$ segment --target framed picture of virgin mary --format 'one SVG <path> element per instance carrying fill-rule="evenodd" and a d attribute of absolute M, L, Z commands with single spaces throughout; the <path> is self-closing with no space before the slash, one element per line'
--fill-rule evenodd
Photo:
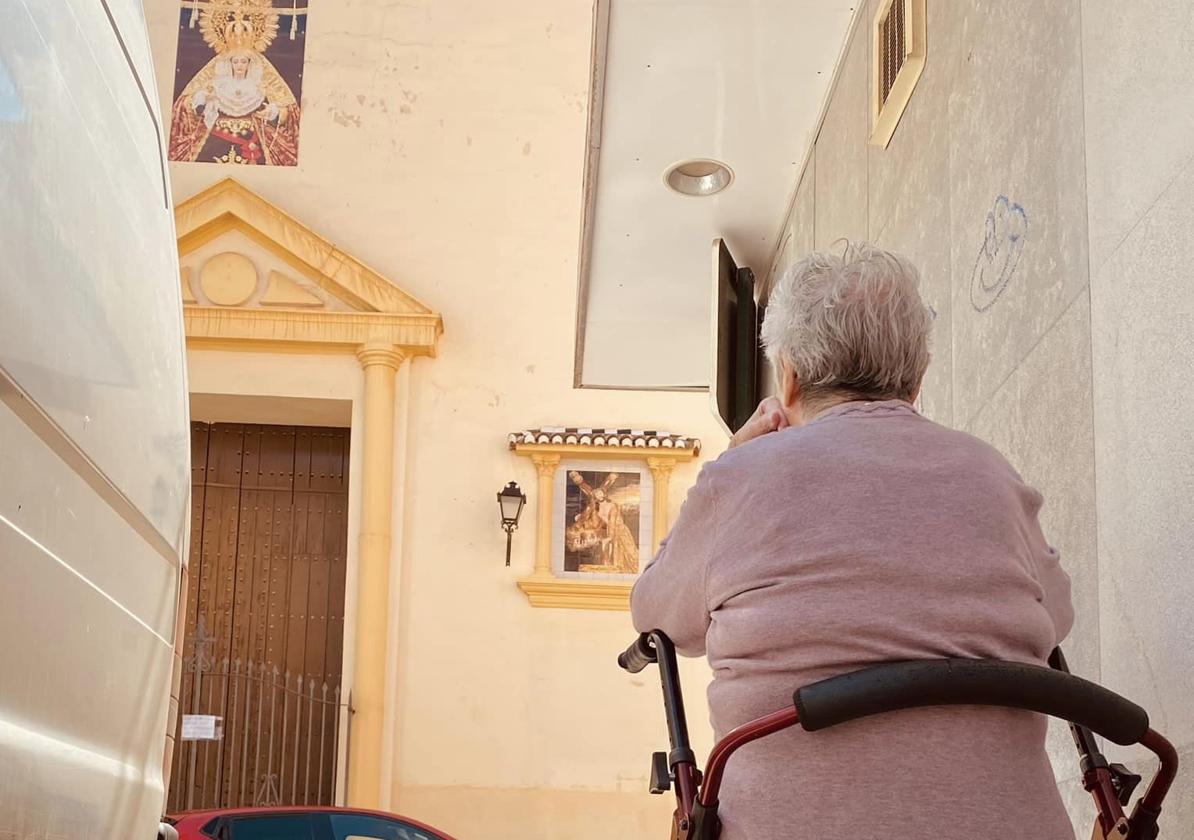
<path fill-rule="evenodd" d="M 167 155 L 170 161 L 252 165 L 297 166 L 300 110 L 308 3 L 295 0 L 181 0 L 175 84 Z"/>
<path fill-rule="evenodd" d="M 553 525 L 553 571 L 560 576 L 584 578 L 619 578 L 636 576 L 650 558 L 652 526 L 652 476 L 645 466 L 633 463 L 579 461 L 562 463 L 555 477 L 555 521 Z"/>

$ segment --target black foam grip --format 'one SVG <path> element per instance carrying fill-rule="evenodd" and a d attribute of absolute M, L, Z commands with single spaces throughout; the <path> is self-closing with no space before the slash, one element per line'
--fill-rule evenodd
<path fill-rule="evenodd" d="M 656 661 L 655 649 L 651 646 L 648 634 L 643 634 L 622 653 L 618 657 L 618 666 L 631 673 L 637 673 Z"/>
<path fill-rule="evenodd" d="M 985 705 L 1025 709 L 1078 723 L 1122 746 L 1137 743 L 1150 728 L 1146 711 L 1132 702 L 1092 682 L 1044 667 L 990 660 L 944 659 L 885 664 L 827 679 L 796 690 L 794 699 L 803 729 L 814 731 L 863 717 L 909 708 L 957 705 Z"/>

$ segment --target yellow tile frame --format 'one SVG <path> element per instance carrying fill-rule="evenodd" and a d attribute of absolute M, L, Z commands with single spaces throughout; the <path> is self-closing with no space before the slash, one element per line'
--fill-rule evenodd
<path fill-rule="evenodd" d="M 551 550 L 553 515 L 553 482 L 562 459 L 619 460 L 645 462 L 653 477 L 652 553 L 656 551 L 668 531 L 668 488 L 671 474 L 676 464 L 691 461 L 699 450 L 695 446 L 684 448 L 654 448 L 615 446 L 590 446 L 559 444 L 519 444 L 513 446 L 514 453 L 531 459 L 538 473 L 535 568 L 532 574 L 518 579 L 517 584 L 533 607 L 628 611 L 632 582 L 603 580 L 587 581 L 554 576 L 551 569 Z"/>
<path fill-rule="evenodd" d="M 885 0 L 878 5 L 872 25 L 871 95 L 872 133 L 870 139 L 871 144 L 887 148 L 925 67 L 927 50 L 926 0 Z M 882 102 L 882 76 L 880 72 L 880 23 L 888 16 L 893 3 L 903 3 L 905 7 L 905 60 L 896 77 L 886 102 Z"/>

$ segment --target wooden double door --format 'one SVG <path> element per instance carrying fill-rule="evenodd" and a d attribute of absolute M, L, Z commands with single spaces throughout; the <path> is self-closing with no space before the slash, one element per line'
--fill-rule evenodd
<path fill-rule="evenodd" d="M 332 804 L 335 799 L 338 746 L 347 736 L 349 710 L 342 686 L 348 490 L 349 438 L 348 429 L 197 422 L 192 424 L 192 521 L 183 676 L 169 804 L 171 810 L 263 804 Z M 219 718 L 220 736 L 213 740 L 184 740 L 184 715 L 213 715 Z"/>

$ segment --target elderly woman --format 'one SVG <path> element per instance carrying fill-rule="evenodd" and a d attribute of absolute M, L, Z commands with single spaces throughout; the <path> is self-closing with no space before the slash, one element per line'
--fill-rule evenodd
<path fill-rule="evenodd" d="M 707 693 L 716 736 L 790 702 L 794 687 L 875 663 L 933 657 L 995 658 L 1042 665 L 1073 624 L 1068 579 L 1037 523 L 1043 500 L 992 447 L 974 437 L 930 422 L 913 408 L 929 358 L 930 314 L 918 295 L 918 274 L 906 260 L 871 246 L 848 244 L 842 257 L 814 253 L 785 274 L 773 291 L 762 330 L 766 351 L 778 374 L 777 392 L 732 439 L 729 451 L 703 468 L 668 539 L 633 589 L 632 610 L 636 629 L 666 631 L 682 654 L 706 655 L 715 675 Z M 748 745 L 730 761 L 722 791 L 723 840 L 787 840 L 794 837 L 872 840 L 902 837 L 967 840 L 1014 836 L 1020 840 L 1068 840 L 1074 836 L 1045 752 L 1046 718 L 1020 710 L 957 707 L 901 711 L 810 734 L 796 728 Z"/>

